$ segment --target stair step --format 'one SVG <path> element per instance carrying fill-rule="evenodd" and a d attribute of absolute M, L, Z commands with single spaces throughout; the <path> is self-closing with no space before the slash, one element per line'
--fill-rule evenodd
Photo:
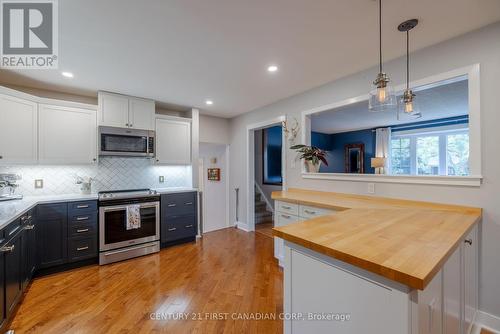
<path fill-rule="evenodd" d="M 262 211 L 260 212 L 256 212 L 255 214 L 255 218 L 272 218 L 272 213 L 268 211 Z"/>

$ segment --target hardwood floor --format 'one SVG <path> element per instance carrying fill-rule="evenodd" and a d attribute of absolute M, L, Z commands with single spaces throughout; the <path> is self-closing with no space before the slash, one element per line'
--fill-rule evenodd
<path fill-rule="evenodd" d="M 282 333 L 282 322 L 278 319 L 282 309 L 282 273 L 273 258 L 272 238 L 256 233 L 248 233 L 232 228 L 206 234 L 198 242 L 165 249 L 157 254 L 100 267 L 96 265 L 40 278 L 33 281 L 10 327 L 18 333 L 170 333 Z M 246 314 L 275 315 L 277 320 L 234 320 L 233 317 Z M 189 320 L 152 320 L 151 317 L 173 316 L 179 312 L 189 313 Z M 213 320 L 214 316 L 225 317 L 224 311 L 228 313 L 227 320 Z"/>
<path fill-rule="evenodd" d="M 273 224 L 272 220 L 271 222 L 264 223 L 260 223 L 255 225 L 255 232 L 271 238 L 273 237 L 272 232 Z"/>

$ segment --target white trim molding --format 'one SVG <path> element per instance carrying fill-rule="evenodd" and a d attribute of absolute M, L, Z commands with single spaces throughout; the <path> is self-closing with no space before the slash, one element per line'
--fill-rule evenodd
<path fill-rule="evenodd" d="M 481 328 L 484 328 L 494 332 L 500 334 L 500 318 L 494 315 L 487 313 L 483 311 L 478 311 L 475 318 L 474 327 L 471 333 L 475 333 L 479 334 L 481 332 Z"/>
<path fill-rule="evenodd" d="M 301 176 L 305 179 L 312 179 L 333 180 L 344 181 L 367 182 L 389 183 L 410 184 L 442 185 L 447 186 L 458 186 L 479 187 L 482 182 L 482 176 L 438 176 L 396 175 L 372 174 L 356 174 L 334 173 L 313 173 L 303 172 Z"/>
<path fill-rule="evenodd" d="M 469 133 L 469 167 L 471 176 L 446 176 L 442 175 L 436 176 L 413 175 L 355 174 L 333 173 L 310 173 L 306 172 L 304 163 L 302 165 L 302 177 L 305 179 L 318 179 L 347 181 L 370 182 L 378 182 L 408 184 L 424 184 L 450 186 L 464 186 L 479 187 L 482 183 L 481 149 L 480 110 L 480 64 L 474 64 L 469 66 L 434 75 L 421 79 L 413 81 L 409 84 L 413 87 L 419 87 L 415 90 L 431 87 L 437 83 L 442 83 L 447 81 L 452 82 L 460 79 L 466 77 L 468 81 Z M 369 94 L 365 94 L 306 110 L 301 113 L 301 120 L 302 124 L 301 139 L 305 145 L 310 145 L 311 141 L 311 115 L 367 100 Z M 399 85 L 395 87 L 395 91 L 402 91 L 406 85 Z"/>

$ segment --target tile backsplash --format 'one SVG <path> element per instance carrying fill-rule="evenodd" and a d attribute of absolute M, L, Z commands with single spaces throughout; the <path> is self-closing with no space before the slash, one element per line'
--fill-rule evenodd
<path fill-rule="evenodd" d="M 76 177 L 93 177 L 92 192 L 111 190 L 143 188 L 192 187 L 192 177 L 191 166 L 160 166 L 154 165 L 152 160 L 140 158 L 129 158 L 107 157 L 100 159 L 98 165 L 79 165 L 65 166 L 59 165 L 55 166 L 33 165 L 13 166 L 5 167 L 0 165 L 0 173 L 14 173 L 22 175 L 22 179 L 16 182 L 20 187 L 15 191 L 25 196 L 48 195 L 80 193 L 80 185 L 76 184 Z M 43 179 L 43 189 L 35 189 L 35 179 Z M 164 176 L 164 183 L 159 183 L 159 176 Z"/>

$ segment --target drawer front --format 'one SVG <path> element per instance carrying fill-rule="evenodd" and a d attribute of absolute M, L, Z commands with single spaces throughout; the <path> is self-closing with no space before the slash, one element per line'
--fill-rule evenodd
<path fill-rule="evenodd" d="M 97 222 L 98 216 L 97 217 L 97 212 L 93 212 L 83 213 L 82 211 L 82 213 L 75 215 L 70 216 L 70 217 L 69 221 L 70 225 L 76 224 L 89 223 L 93 223 Z"/>
<path fill-rule="evenodd" d="M 277 210 L 280 212 L 292 215 L 298 216 L 299 214 L 299 208 L 298 204 L 289 203 L 285 202 L 278 201 L 277 204 Z"/>
<path fill-rule="evenodd" d="M 190 237 L 196 237 L 197 231 L 196 216 L 188 215 L 190 216 L 177 216 L 171 217 L 166 219 L 166 224 L 162 225 L 162 229 L 161 233 L 163 242 L 168 241 L 172 241 Z"/>
<path fill-rule="evenodd" d="M 94 235 L 93 237 L 79 238 L 70 238 L 68 245 L 68 249 L 69 261 L 72 262 L 78 261 L 98 256 L 97 255 L 97 239 Z"/>
<path fill-rule="evenodd" d="M 68 207 L 67 203 L 60 203 L 56 204 L 46 204 L 38 205 L 37 208 L 37 217 L 40 218 L 48 218 L 66 216 Z"/>
<path fill-rule="evenodd" d="M 316 207 L 304 205 L 300 205 L 299 212 L 300 210 L 299 217 L 308 219 L 317 217 L 332 214 L 336 212 L 333 210 Z"/>
<path fill-rule="evenodd" d="M 196 209 L 197 201 L 196 203 L 197 196 L 197 192 L 191 192 L 187 193 L 183 193 L 167 194 L 161 196 L 161 202 L 162 214 L 165 216 L 192 215 L 196 215 Z"/>
<path fill-rule="evenodd" d="M 88 222 L 72 223 L 70 224 L 68 233 L 70 237 L 96 237 L 97 239 L 97 221 L 92 221 Z"/>
<path fill-rule="evenodd" d="M 68 208 L 70 215 L 77 215 L 82 213 L 85 212 L 97 211 L 98 210 L 97 201 L 82 201 L 80 202 L 72 202 L 68 203 Z"/>
<path fill-rule="evenodd" d="M 285 213 L 278 212 L 277 215 L 276 224 L 277 222 L 276 226 L 284 226 L 289 224 L 294 223 L 299 221 L 299 217 L 294 215 L 290 215 Z"/>

